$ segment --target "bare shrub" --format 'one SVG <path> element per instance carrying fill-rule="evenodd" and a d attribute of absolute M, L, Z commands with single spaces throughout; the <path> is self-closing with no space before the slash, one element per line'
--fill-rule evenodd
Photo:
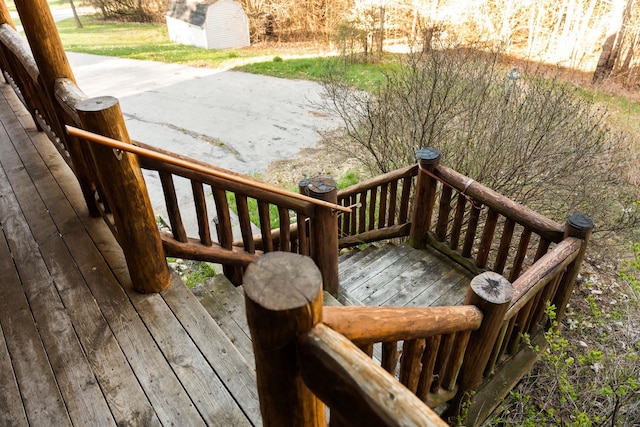
<path fill-rule="evenodd" d="M 633 157 L 622 135 L 612 131 L 606 124 L 606 112 L 597 108 L 574 86 L 561 82 L 557 75 L 545 75 L 538 69 L 523 69 L 507 78 L 505 67 L 500 66 L 500 52 L 472 48 L 455 47 L 414 53 L 406 56 L 397 70 L 387 73 L 385 82 L 370 93 L 355 91 L 341 78 L 340 69 L 331 69 L 324 84 L 327 101 L 343 120 L 349 155 L 356 154 L 372 174 L 383 173 L 414 162 L 417 149 L 430 146 L 442 151 L 445 164 L 513 199 L 561 222 L 567 214 L 578 212 L 592 216 L 600 232 L 635 228 L 640 222 L 637 190 L 627 182 L 625 176 Z M 336 145 L 335 149 L 344 151 L 344 146 Z"/>

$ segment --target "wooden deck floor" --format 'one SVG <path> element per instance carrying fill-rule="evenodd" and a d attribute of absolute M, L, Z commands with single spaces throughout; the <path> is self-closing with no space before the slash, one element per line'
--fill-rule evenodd
<path fill-rule="evenodd" d="M 2 82 L 0 91 L 0 425 L 77 426 L 102 425 L 142 426 L 155 425 L 260 425 L 254 371 L 190 292 L 177 279 L 164 294 L 142 295 L 132 291 L 121 252 L 102 220 L 89 217 L 75 179 L 49 141 L 37 131 L 9 87 Z"/>

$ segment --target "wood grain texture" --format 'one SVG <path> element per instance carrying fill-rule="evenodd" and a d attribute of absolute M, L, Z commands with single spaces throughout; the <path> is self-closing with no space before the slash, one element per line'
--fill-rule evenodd
<path fill-rule="evenodd" d="M 247 316 L 254 347 L 258 389 L 264 426 L 326 426 L 324 406 L 309 390 L 303 382 L 297 367 L 296 336 L 308 330 L 322 318 L 322 278 L 321 273 L 310 258 L 286 252 L 270 252 L 248 267 L 244 280 Z"/>
<path fill-rule="evenodd" d="M 375 363 L 346 338 L 323 324 L 319 324 L 312 330 L 300 336 L 298 341 L 300 346 L 300 357 L 299 361 L 304 380 L 315 393 L 348 425 L 359 426 L 447 426 L 442 420 L 410 391 L 399 383 L 381 367 Z"/>
<path fill-rule="evenodd" d="M 405 340 L 424 338 L 434 335 L 447 334 L 457 331 L 473 330 L 478 328 L 482 319 L 482 315 L 479 310 L 472 306 L 442 307 L 323 307 L 323 323 L 340 333 L 355 343 L 366 343 Z"/>

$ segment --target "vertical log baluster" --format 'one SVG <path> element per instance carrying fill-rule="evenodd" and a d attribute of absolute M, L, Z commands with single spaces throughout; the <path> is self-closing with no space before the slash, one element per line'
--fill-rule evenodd
<path fill-rule="evenodd" d="M 471 331 L 465 331 L 463 332 L 456 333 L 455 341 L 449 358 L 450 361 L 447 365 L 447 369 L 442 374 L 443 376 L 442 385 L 446 390 L 450 391 L 454 390 L 458 376 L 460 370 L 463 362 Z"/>
<path fill-rule="evenodd" d="M 449 222 L 449 216 L 451 208 L 451 204 L 452 188 L 445 185 L 442 190 L 439 206 L 438 218 L 436 226 L 436 230 L 435 234 L 438 241 L 442 242 L 446 241 L 447 229 Z"/>
<path fill-rule="evenodd" d="M 231 250 L 233 246 L 233 234 L 231 222 L 230 212 L 225 190 L 213 186 L 213 193 L 216 209 L 217 216 L 216 219 L 216 229 L 219 243 L 224 249 Z M 230 281 L 236 285 L 240 285 L 242 278 L 241 279 L 242 269 L 229 265 L 223 265 L 223 273 Z"/>
<path fill-rule="evenodd" d="M 387 226 L 393 226 L 396 222 L 396 213 L 398 181 L 394 180 L 394 181 L 390 182 L 388 211 L 387 220 Z"/>
<path fill-rule="evenodd" d="M 458 194 L 455 213 L 454 220 L 451 231 L 451 235 L 450 248 L 455 251 L 458 248 L 464 219 L 467 200 L 462 194 Z"/>
<path fill-rule="evenodd" d="M 358 225 L 357 232 L 362 233 L 366 230 L 367 210 L 367 193 L 368 192 L 364 191 L 359 194 L 359 201 L 360 207 L 358 210 L 359 213 L 358 218 Z"/>
<path fill-rule="evenodd" d="M 406 177 L 402 179 L 402 192 L 400 205 L 400 209 L 398 221 L 399 224 L 403 224 L 407 222 L 410 200 L 412 184 L 412 177 Z"/>
<path fill-rule="evenodd" d="M 191 181 L 193 195 L 196 212 L 200 241 L 204 246 L 212 246 L 212 242 L 205 196 L 204 191 L 203 184 L 196 181 Z"/>
<path fill-rule="evenodd" d="M 425 341 L 425 347 L 421 361 L 422 365 L 422 368 L 416 391 L 416 395 L 423 401 L 428 401 L 428 396 L 432 388 L 432 384 L 434 380 L 436 360 L 440 351 L 441 335 L 428 337 Z"/>
<path fill-rule="evenodd" d="M 266 252 L 273 252 L 274 248 L 272 236 L 271 231 L 271 221 L 269 207 L 269 203 L 262 201 L 258 201 L 258 211 L 260 222 L 260 228 L 262 237 L 263 251 Z"/>
<path fill-rule="evenodd" d="M 382 342 L 382 357 L 381 366 L 388 372 L 395 377 L 399 357 L 398 346 L 398 341 L 392 341 L 390 342 Z"/>
<path fill-rule="evenodd" d="M 291 250 L 290 225 L 290 217 L 288 209 L 281 207 L 278 208 L 280 223 L 279 250 L 282 251 L 287 252 Z"/>
<path fill-rule="evenodd" d="M 369 203 L 368 214 L 368 219 L 367 230 L 371 230 L 375 229 L 376 221 L 376 215 L 377 193 L 377 186 L 368 191 L 370 191 Z"/>
<path fill-rule="evenodd" d="M 310 251 L 309 232 L 308 228 L 309 224 L 309 218 L 306 216 L 298 213 L 297 218 L 297 228 L 299 247 L 299 253 L 303 255 L 310 255 Z"/>
<path fill-rule="evenodd" d="M 478 249 L 478 253 L 476 257 L 476 266 L 480 268 L 485 268 L 487 264 L 492 245 L 498 218 L 499 215 L 497 211 L 489 209 L 485 223 L 480 243 Z"/>
<path fill-rule="evenodd" d="M 434 368 L 434 378 L 431 385 L 431 392 L 437 394 L 443 383 L 443 374 L 445 371 L 449 362 L 449 356 L 452 350 L 455 338 L 455 333 L 443 335 L 440 345 Z"/>
<path fill-rule="evenodd" d="M 528 247 L 531 235 L 531 229 L 525 228 L 521 234 L 519 243 L 515 258 L 514 259 L 512 268 L 510 272 L 509 279 L 512 282 L 516 280 L 519 276 L 522 269 L 523 263 L 528 251 Z"/>
<path fill-rule="evenodd" d="M 480 213 L 480 209 L 474 205 L 471 205 L 471 208 L 464 240 L 463 244 L 462 253 L 463 256 L 468 258 L 471 257 L 477 229 Z"/>
<path fill-rule="evenodd" d="M 510 321 L 504 321 L 503 325 L 496 341 L 496 344 L 493 348 L 492 353 L 488 361 L 487 366 L 485 369 L 485 375 L 491 375 L 496 364 L 499 359 L 503 354 L 505 350 L 506 346 L 504 342 L 508 332 Z"/>
<path fill-rule="evenodd" d="M 172 175 L 166 172 L 160 171 L 159 173 L 164 195 L 170 223 L 173 235 L 175 239 L 181 242 L 187 242 L 187 237 L 181 217 L 180 211 Z"/>
<path fill-rule="evenodd" d="M 536 261 L 546 254 L 551 243 L 550 241 L 541 237 L 540 238 L 539 244 L 534 258 L 534 262 Z"/>
<path fill-rule="evenodd" d="M 381 184 L 380 191 L 380 204 L 379 209 L 378 228 L 384 228 L 386 223 L 387 214 L 388 192 L 388 184 Z"/>
<path fill-rule="evenodd" d="M 421 368 L 421 362 L 422 356 L 425 346 L 425 339 L 404 340 L 402 355 L 400 361 L 400 382 L 411 391 L 415 393 L 418 385 Z"/>
<path fill-rule="evenodd" d="M 253 236 L 252 227 L 249 211 L 247 197 L 236 193 L 235 195 L 236 205 L 238 216 L 241 234 L 245 251 L 251 253 L 255 253 L 255 244 Z"/>
<path fill-rule="evenodd" d="M 509 253 L 510 248 L 514 230 L 516 224 L 514 220 L 506 217 L 503 228 L 500 243 L 493 270 L 494 271 L 500 274 L 502 274 L 504 270 Z"/>

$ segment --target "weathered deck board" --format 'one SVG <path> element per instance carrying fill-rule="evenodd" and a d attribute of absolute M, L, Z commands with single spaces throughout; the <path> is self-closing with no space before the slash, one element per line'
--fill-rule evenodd
<path fill-rule="evenodd" d="M 223 333 L 209 333 L 216 325 L 196 301 L 179 295 L 190 294 L 182 284 L 174 285 L 166 295 L 142 295 L 132 292 L 121 253 L 102 221 L 89 218 L 75 179 L 48 140 L 33 130 L 24 131 L 21 120 L 28 122 L 5 84 L 0 99 L 0 167 L 0 222 L 3 232 L 0 238 L 0 306 L 0 326 L 3 339 L 0 343 L 0 377 L 2 384 L 0 424 L 26 425 L 26 418 L 33 425 L 167 425 L 259 425 L 260 421 L 255 386 L 255 375 Z M 29 304 L 22 289 L 38 304 Z M 17 389 L 23 394 L 16 403 Z"/>
<path fill-rule="evenodd" d="M 344 279 L 345 294 L 342 299 L 351 299 L 359 301 L 364 305 L 419 306 L 456 305 L 462 302 L 468 286 L 474 275 L 433 248 L 416 250 L 405 244 L 397 247 L 389 245 L 390 251 L 381 249 L 371 252 L 362 258 L 362 264 L 354 257 L 347 260 L 345 268 L 340 262 L 341 275 Z"/>

